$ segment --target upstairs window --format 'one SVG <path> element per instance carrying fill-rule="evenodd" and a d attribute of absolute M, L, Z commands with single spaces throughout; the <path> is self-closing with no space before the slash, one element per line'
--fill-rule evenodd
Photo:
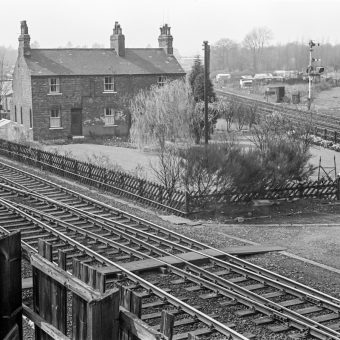
<path fill-rule="evenodd" d="M 61 122 L 61 118 L 60 109 L 58 108 L 52 108 L 50 112 L 50 128 L 60 128 L 62 127 Z"/>
<path fill-rule="evenodd" d="M 49 93 L 53 94 L 60 93 L 60 79 L 58 78 L 49 78 Z"/>
<path fill-rule="evenodd" d="M 104 118 L 105 126 L 111 126 L 115 124 L 115 113 L 113 108 L 105 108 L 104 111 Z"/>
<path fill-rule="evenodd" d="M 105 76 L 104 79 L 104 92 L 114 92 L 115 90 L 114 77 L 112 76 Z"/>
<path fill-rule="evenodd" d="M 167 80 L 166 76 L 159 76 L 158 79 L 157 83 L 159 87 L 160 86 L 164 86 L 164 84 L 165 84 Z"/>

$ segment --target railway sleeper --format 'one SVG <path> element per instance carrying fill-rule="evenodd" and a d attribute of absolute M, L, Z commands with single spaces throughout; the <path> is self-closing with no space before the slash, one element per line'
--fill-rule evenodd
<path fill-rule="evenodd" d="M 173 335 L 173 340 L 179 340 L 188 339 L 189 335 L 189 333 L 193 335 L 198 336 L 207 335 L 212 333 L 212 330 L 208 328 L 201 328 L 194 331 L 177 334 Z"/>

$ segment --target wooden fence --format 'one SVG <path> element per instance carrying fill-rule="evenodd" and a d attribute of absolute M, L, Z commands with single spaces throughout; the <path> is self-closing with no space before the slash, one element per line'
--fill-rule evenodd
<path fill-rule="evenodd" d="M 32 266 L 33 284 L 33 309 L 21 303 L 21 282 L 20 233 L 16 232 L 0 239 L 0 254 L 6 254 L 6 256 L 0 256 L 0 269 L 7 269 L 6 275 L 0 275 L 1 300 L 0 309 L 0 338 L 8 340 L 22 339 L 22 314 L 35 324 L 35 340 L 42 340 L 56 339 L 61 340 L 113 340 L 171 340 L 173 335 L 174 316 L 166 311 L 162 311 L 160 331 L 158 331 L 151 327 L 141 320 L 142 298 L 123 286 L 106 291 L 105 286 L 105 276 L 94 268 L 75 259 L 70 262 L 63 251 L 53 252 L 52 245 L 39 239 L 38 253 L 26 253 Z M 66 271 L 67 267 L 72 267 L 72 273 Z M 57 264 L 51 261 L 57 259 Z"/>
<path fill-rule="evenodd" d="M 38 167 L 69 178 L 77 180 L 85 184 L 89 184 L 113 193 L 129 197 L 157 207 L 169 210 L 173 212 L 182 214 L 186 213 L 186 195 L 184 192 L 175 190 L 170 193 L 165 187 L 157 183 L 145 180 L 120 171 L 111 170 L 85 162 L 53 153 L 34 148 L 24 145 L 0 139 L 0 154 L 21 162 Z"/>
<path fill-rule="evenodd" d="M 33 148 L 28 146 L 0 139 L 0 154 L 21 162 L 47 170 L 62 176 L 76 180 L 86 184 L 94 186 L 116 194 L 123 195 L 156 207 L 170 211 L 177 214 L 184 215 L 197 212 L 202 209 L 220 204 L 234 203 L 248 201 L 254 199 L 303 198 L 312 198 L 339 199 L 339 183 L 338 179 L 333 181 L 328 180 L 301 182 L 293 182 L 279 186 L 270 186 L 259 192 L 240 191 L 235 189 L 230 189 L 203 195 L 181 191 L 174 191 L 170 194 L 164 186 L 131 175 L 123 172 L 110 170 L 89 163 L 83 162 L 67 157 Z"/>

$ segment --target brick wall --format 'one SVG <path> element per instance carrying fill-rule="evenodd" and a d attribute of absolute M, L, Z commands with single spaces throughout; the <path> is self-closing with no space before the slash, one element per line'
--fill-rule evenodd
<path fill-rule="evenodd" d="M 33 132 L 30 128 L 30 110 L 32 110 L 32 94 L 30 72 L 23 56 L 19 52 L 19 55 L 15 67 L 13 77 L 13 94 L 11 106 L 10 119 L 17 122 L 22 125 L 22 132 L 26 135 L 26 139 L 31 140 L 33 139 Z M 15 118 L 15 108 L 17 113 L 16 116 L 16 121 Z M 21 109 L 22 111 L 22 122 L 21 119 Z"/>
<path fill-rule="evenodd" d="M 54 139 L 67 138 L 71 133 L 71 108 L 82 108 L 83 135 L 87 136 L 92 135 L 123 136 L 128 134 L 130 120 L 128 111 L 129 101 L 140 89 L 148 89 L 152 84 L 156 84 L 158 79 L 157 75 L 124 75 L 115 77 L 115 83 L 116 93 L 104 93 L 104 76 L 66 76 L 60 77 L 60 95 L 49 95 L 49 77 L 32 76 L 32 87 L 34 122 L 34 139 Z M 114 122 L 118 125 L 114 127 L 104 127 L 104 107 L 111 107 L 117 111 L 123 111 L 127 118 Z M 62 129 L 50 129 L 50 110 L 54 107 L 58 107 L 61 113 Z M 174 75 L 168 78 L 175 79 L 181 77 Z"/>

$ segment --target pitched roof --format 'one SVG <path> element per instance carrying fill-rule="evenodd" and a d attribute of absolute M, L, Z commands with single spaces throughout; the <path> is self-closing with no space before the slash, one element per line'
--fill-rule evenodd
<path fill-rule="evenodd" d="M 184 71 L 174 56 L 168 56 L 162 48 L 126 48 L 124 57 L 118 56 L 114 49 L 81 49 L 31 49 L 31 56 L 25 58 L 28 66 L 33 76 L 73 75 L 101 75 L 114 74 L 118 75 L 151 74 L 184 74 Z"/>

